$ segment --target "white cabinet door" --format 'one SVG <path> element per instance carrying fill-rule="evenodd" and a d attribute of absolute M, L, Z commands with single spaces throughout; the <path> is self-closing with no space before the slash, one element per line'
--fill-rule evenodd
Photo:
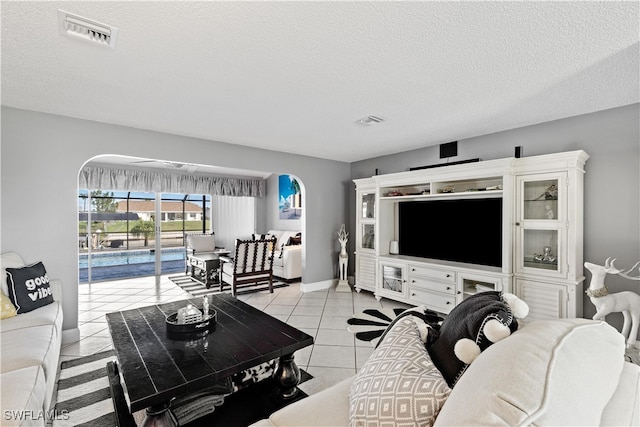
<path fill-rule="evenodd" d="M 356 252 L 375 253 L 376 225 L 376 194 L 375 189 L 365 189 L 356 191 L 357 220 L 356 241 Z"/>
<path fill-rule="evenodd" d="M 387 297 L 396 300 L 403 300 L 407 298 L 407 285 L 406 287 L 407 267 L 405 263 L 397 263 L 385 261 L 378 261 L 378 285 L 376 291 L 377 296 Z"/>
<path fill-rule="evenodd" d="M 358 292 L 362 289 L 368 290 L 374 292 L 376 284 L 375 280 L 376 274 L 376 257 L 356 254 L 356 282 L 355 287 Z"/>
<path fill-rule="evenodd" d="M 529 313 L 527 317 L 523 319 L 523 323 L 528 323 L 535 320 L 542 320 L 562 318 L 567 317 L 567 302 L 568 300 L 567 287 L 563 285 L 552 284 L 527 280 L 516 279 L 515 287 L 516 289 L 516 295 L 527 303 L 529 307 Z"/>
<path fill-rule="evenodd" d="M 541 174 L 521 176 L 517 177 L 517 203 L 515 237 L 516 241 L 515 266 L 517 274 L 552 277 L 559 279 L 567 278 L 567 258 L 566 229 L 568 225 L 567 212 L 567 189 L 566 182 L 567 176 L 566 172 Z"/>

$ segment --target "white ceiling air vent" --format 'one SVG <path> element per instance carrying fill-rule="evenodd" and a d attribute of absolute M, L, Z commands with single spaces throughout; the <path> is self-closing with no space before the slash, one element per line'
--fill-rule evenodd
<path fill-rule="evenodd" d="M 384 119 L 380 117 L 372 115 L 365 117 L 356 121 L 357 123 L 369 125 L 380 123 L 384 121 Z"/>
<path fill-rule="evenodd" d="M 88 19 L 62 10 L 58 10 L 58 16 L 60 32 L 65 35 L 105 47 L 115 48 L 118 30 L 117 28 Z"/>

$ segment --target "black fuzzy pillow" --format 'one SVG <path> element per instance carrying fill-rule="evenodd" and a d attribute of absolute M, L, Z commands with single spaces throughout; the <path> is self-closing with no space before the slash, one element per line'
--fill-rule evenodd
<path fill-rule="evenodd" d="M 464 300 L 452 310 L 441 324 L 438 338 L 428 349 L 429 354 L 447 382 L 452 389 L 459 378 L 478 355 L 492 344 L 506 337 L 518 329 L 518 324 L 509 305 L 504 300 L 500 291 L 489 291 L 476 294 Z"/>
<path fill-rule="evenodd" d="M 52 303 L 54 301 L 50 285 L 50 281 L 42 261 L 32 265 L 20 268 L 7 268 L 7 282 L 10 299 L 16 308 L 18 314 L 22 314 Z"/>

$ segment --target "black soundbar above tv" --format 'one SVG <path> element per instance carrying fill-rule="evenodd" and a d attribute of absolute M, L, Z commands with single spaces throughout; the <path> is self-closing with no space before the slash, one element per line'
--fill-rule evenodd
<path fill-rule="evenodd" d="M 452 162 L 436 164 L 417 167 L 413 167 L 409 169 L 410 171 L 426 169 L 441 167 L 457 165 L 461 164 L 472 163 L 481 161 L 481 159 L 479 158 L 472 158 L 474 159 L 470 159 Z"/>

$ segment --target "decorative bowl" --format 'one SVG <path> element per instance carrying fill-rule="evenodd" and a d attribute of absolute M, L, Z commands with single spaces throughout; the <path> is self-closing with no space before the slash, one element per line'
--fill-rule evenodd
<path fill-rule="evenodd" d="M 177 322 L 177 313 L 174 313 L 166 317 L 166 331 L 173 334 L 179 333 L 192 334 L 215 329 L 215 326 L 217 322 L 217 313 L 214 309 L 209 309 L 209 314 L 202 317 L 200 321 L 181 324 Z"/>

